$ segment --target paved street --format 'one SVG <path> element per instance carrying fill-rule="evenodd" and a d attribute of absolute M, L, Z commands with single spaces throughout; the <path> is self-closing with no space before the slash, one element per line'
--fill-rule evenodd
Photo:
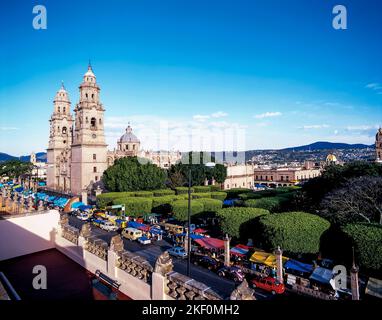
<path fill-rule="evenodd" d="M 225 297 L 229 296 L 236 286 L 233 281 L 218 276 L 214 273 L 202 267 L 191 265 L 191 277 L 209 286 L 218 293 Z M 163 240 L 150 245 L 142 245 L 136 241 L 131 241 L 123 238 L 125 249 L 131 252 L 135 252 L 146 259 L 154 266 L 156 260 L 159 255 L 171 247 L 170 244 Z M 116 232 L 108 232 L 92 225 L 92 233 L 109 244 L 112 237 L 118 233 Z M 186 270 L 187 266 L 186 261 L 174 258 L 173 261 L 174 267 L 174 271 L 184 274 L 186 274 Z M 71 225 L 80 228 L 85 222 L 78 219 L 76 217 L 70 216 L 69 221 Z M 270 295 L 262 292 L 256 292 L 255 294 L 257 299 L 260 300 L 268 298 L 274 298 Z"/>

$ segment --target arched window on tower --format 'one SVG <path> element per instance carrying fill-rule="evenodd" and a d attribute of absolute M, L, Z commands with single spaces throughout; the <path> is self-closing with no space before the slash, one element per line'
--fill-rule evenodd
<path fill-rule="evenodd" d="M 63 107 L 63 112 L 66 113 L 66 107 Z"/>
<path fill-rule="evenodd" d="M 58 106 L 58 111 L 60 114 L 60 106 Z"/>
<path fill-rule="evenodd" d="M 91 118 L 91 129 L 96 129 L 97 121 L 96 123 L 96 118 L 92 117 L 94 118 Z"/>
<path fill-rule="evenodd" d="M 86 98 L 88 98 L 88 93 L 85 94 Z"/>
<path fill-rule="evenodd" d="M 100 126 L 102 123 L 102 119 L 100 117 L 99 122 Z"/>
<path fill-rule="evenodd" d="M 66 135 L 67 133 L 67 129 L 68 128 L 64 127 L 62 129 L 62 134 Z"/>
<path fill-rule="evenodd" d="M 94 99 L 94 94 L 93 95 L 92 93 L 91 98 Z"/>

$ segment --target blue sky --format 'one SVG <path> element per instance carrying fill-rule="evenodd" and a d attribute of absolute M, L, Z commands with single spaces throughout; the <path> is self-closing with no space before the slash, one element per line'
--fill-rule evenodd
<path fill-rule="evenodd" d="M 20 0 L 1 5 L 3 14 L 0 21 L 0 151 L 17 155 L 47 149 L 49 126 L 48 121 L 53 109 L 53 98 L 63 79 L 71 99 L 73 108 L 78 101 L 78 88 L 90 58 L 101 89 L 101 99 L 106 109 L 105 121 L 107 141 L 112 149 L 129 121 L 142 141 L 142 148 L 149 149 L 169 148 L 185 150 L 190 148 L 231 149 L 279 148 L 321 141 L 373 144 L 377 127 L 382 124 L 382 2 L 378 0 L 352 1 L 293 0 L 231 1 L 200 0 L 50 1 L 32 1 Z M 332 28 L 332 8 L 338 4 L 345 5 L 348 11 L 348 30 L 336 30 Z M 32 9 L 38 3 L 47 7 L 48 21 L 47 30 L 35 30 L 32 26 Z M 165 126 L 167 143 L 158 145 L 162 130 Z M 192 131 L 197 137 L 190 143 L 189 135 Z M 232 144 L 229 138 L 232 133 L 234 137 Z"/>

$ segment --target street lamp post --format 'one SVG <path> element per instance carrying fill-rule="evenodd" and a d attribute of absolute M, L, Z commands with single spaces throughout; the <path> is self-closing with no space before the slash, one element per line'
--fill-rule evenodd
<path fill-rule="evenodd" d="M 192 176 L 191 167 L 189 168 L 188 187 L 188 219 L 187 238 L 187 276 L 190 277 L 191 255 L 191 229 L 190 231 L 191 223 L 191 194 Z"/>
<path fill-rule="evenodd" d="M 192 177 L 192 173 L 191 166 L 190 166 L 188 174 L 189 174 L 188 179 L 188 221 L 187 226 L 188 224 L 187 233 L 187 276 L 190 277 L 191 273 L 191 197 Z M 215 167 L 215 163 L 210 162 L 205 164 L 206 167 L 211 167 L 209 168 Z"/>

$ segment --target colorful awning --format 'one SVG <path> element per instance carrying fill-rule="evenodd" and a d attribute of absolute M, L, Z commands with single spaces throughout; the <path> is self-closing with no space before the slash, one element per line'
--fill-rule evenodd
<path fill-rule="evenodd" d="M 254 252 L 250 259 L 250 261 L 256 263 L 260 263 L 268 266 L 274 268 L 276 267 L 276 256 L 273 254 L 268 253 L 259 251 L 255 251 L 257 252 Z M 282 257 L 282 261 L 283 265 L 286 261 L 290 260 L 288 258 L 284 257 Z"/>
<path fill-rule="evenodd" d="M 204 238 L 196 239 L 195 238 L 195 242 L 207 249 L 224 249 L 224 241 L 219 239 L 207 237 L 202 237 Z"/>
<path fill-rule="evenodd" d="M 286 262 L 284 266 L 286 270 L 287 269 L 305 273 L 312 273 L 314 268 L 314 266 L 309 264 L 305 264 L 301 262 L 291 259 Z"/>
<path fill-rule="evenodd" d="M 243 245 L 240 244 L 230 249 L 230 253 L 237 256 L 244 257 L 248 254 L 250 247 Z"/>

